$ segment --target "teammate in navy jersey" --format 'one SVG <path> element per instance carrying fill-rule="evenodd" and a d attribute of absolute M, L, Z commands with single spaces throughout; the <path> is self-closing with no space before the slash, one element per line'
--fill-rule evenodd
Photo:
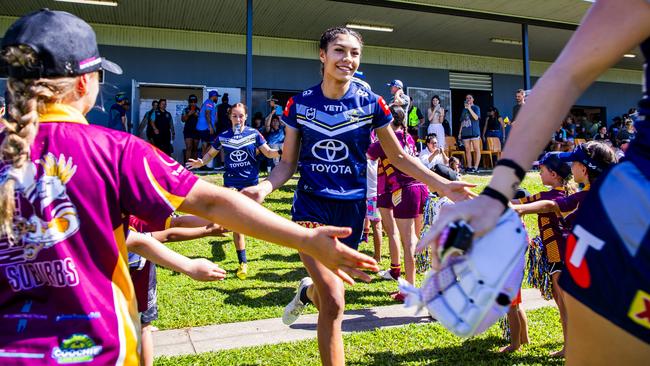
<path fill-rule="evenodd" d="M 201 159 L 189 159 L 187 165 L 188 169 L 195 169 L 203 166 L 211 161 L 219 152 L 223 151 L 225 159 L 224 186 L 239 191 L 246 187 L 257 185 L 259 173 L 257 156 L 258 152 L 269 158 L 275 158 L 281 156 L 281 150 L 271 149 L 260 132 L 245 125 L 247 117 L 247 107 L 241 103 L 237 103 L 230 109 L 230 117 L 232 128 L 223 132 L 211 143 L 211 147 Z M 236 274 L 241 279 L 246 279 L 248 272 L 245 245 L 245 236 L 239 233 L 233 232 L 233 238 L 237 252 L 239 267 Z"/>
<path fill-rule="evenodd" d="M 356 249 L 361 238 L 366 208 L 366 151 L 370 142 L 370 132 L 374 129 L 391 161 L 401 170 L 427 184 L 433 190 L 457 200 L 470 197 L 469 184 L 462 182 L 450 182 L 426 169 L 416 160 L 404 152 L 388 123 L 393 119 L 384 100 L 359 84 L 351 81 L 359 66 L 362 46 L 361 35 L 346 28 L 331 28 L 323 34 L 320 41 L 320 59 L 323 65 L 323 79 L 321 83 L 302 92 L 289 100 L 281 118 L 286 125 L 283 159 L 266 180 L 253 187 L 246 188 L 242 192 L 261 202 L 265 196 L 285 183 L 299 167 L 300 175 L 292 209 L 292 219 L 306 226 L 333 225 L 350 227 L 349 236 L 339 240 Z M 310 256 L 301 253 L 301 258 L 311 276 L 303 279 L 294 298 L 285 309 L 283 320 L 288 325 L 295 321 L 307 303 L 312 302 L 319 308 L 318 339 L 322 363 L 328 365 L 344 365 L 344 353 L 341 335 L 341 324 L 345 301 L 343 283 L 336 275 Z"/>
<path fill-rule="evenodd" d="M 639 120 L 634 124 L 639 134 L 631 143 L 624 160 L 610 169 L 605 169 L 578 209 L 573 232 L 568 238 L 565 252 L 566 270 L 561 273 L 560 284 L 564 292 L 567 311 L 567 325 L 566 360 L 568 365 L 634 365 L 647 364 L 650 357 L 650 93 L 650 20 L 650 0 L 598 0 L 593 5 L 557 60 L 536 83 L 520 113 L 501 157 L 527 169 L 547 143 L 548 138 L 557 127 L 572 105 L 591 83 L 621 60 L 622 56 L 639 46 L 645 58 L 644 86 L 639 104 Z M 450 222 L 460 219 L 467 220 L 479 236 L 494 228 L 504 208 L 500 201 L 511 198 L 520 180 L 513 164 L 499 166 L 498 162 L 489 186 L 492 190 L 469 202 L 463 202 L 446 209 L 423 242 L 435 242 L 442 229 Z"/>

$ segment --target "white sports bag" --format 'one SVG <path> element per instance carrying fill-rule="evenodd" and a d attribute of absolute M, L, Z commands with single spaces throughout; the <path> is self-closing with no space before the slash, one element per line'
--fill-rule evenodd
<path fill-rule="evenodd" d="M 405 281 L 400 279 L 400 289 L 406 296 L 405 305 L 410 306 L 426 307 L 431 315 L 445 327 L 458 336 L 467 337 L 482 333 L 507 312 L 512 301 L 519 291 L 523 277 L 527 244 L 527 234 L 519 216 L 509 208 L 500 218 L 495 228 L 487 234 L 474 242 L 466 253 L 461 249 L 446 251 L 453 253 L 442 258 L 441 269 L 436 272 L 432 270 L 427 274 L 420 289 L 416 288 Z"/>

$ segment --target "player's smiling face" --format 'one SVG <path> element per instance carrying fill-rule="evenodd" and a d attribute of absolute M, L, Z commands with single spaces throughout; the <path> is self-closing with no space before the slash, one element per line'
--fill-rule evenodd
<path fill-rule="evenodd" d="M 361 44 L 357 38 L 348 34 L 340 34 L 334 40 L 329 43 L 326 51 L 320 49 L 320 59 L 324 66 L 324 78 L 331 78 L 338 81 L 345 82 L 350 80 L 359 67 L 361 56 Z"/>
<path fill-rule="evenodd" d="M 247 116 L 246 111 L 241 107 L 237 106 L 237 107 L 232 108 L 230 116 L 231 121 L 233 129 L 235 132 L 239 132 L 243 129 Z"/>

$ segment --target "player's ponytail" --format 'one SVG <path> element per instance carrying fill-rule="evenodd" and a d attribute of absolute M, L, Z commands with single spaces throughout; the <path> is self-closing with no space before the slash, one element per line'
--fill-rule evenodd
<path fill-rule="evenodd" d="M 0 236 L 6 236 L 11 244 L 14 236 L 13 228 L 13 218 L 15 210 L 15 192 L 17 180 L 21 178 L 21 171 L 30 157 L 30 145 L 33 141 L 38 131 L 38 122 L 39 114 L 45 113 L 47 103 L 59 102 L 70 95 L 75 93 L 75 78 L 64 77 L 53 79 L 26 79 L 8 78 L 7 85 L 10 99 L 8 105 L 10 119 L 5 119 L 0 116 L 0 120 L 5 127 L 5 137 L 0 148 L 0 156 L 3 161 L 9 161 L 11 165 L 4 172 L 0 172 L 0 232 Z M 14 67 L 24 67 L 31 70 L 39 61 L 34 50 L 27 46 L 16 46 L 6 47 L 1 56 L 6 63 Z"/>

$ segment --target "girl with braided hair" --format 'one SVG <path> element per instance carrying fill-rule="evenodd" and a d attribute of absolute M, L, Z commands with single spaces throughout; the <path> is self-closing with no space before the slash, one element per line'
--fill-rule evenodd
<path fill-rule="evenodd" d="M 353 276 L 370 277 L 355 268 L 376 269 L 376 261 L 341 244 L 336 238 L 350 233 L 346 228 L 323 227 L 313 230 L 304 228 L 278 216 L 238 193 L 203 182 L 166 155 L 138 138 L 126 133 L 88 124 L 84 116 L 94 105 L 99 89 L 98 70 L 121 73 L 119 66 L 99 56 L 94 30 L 81 19 L 69 13 L 44 9 L 24 16 L 11 25 L 2 39 L 0 63 L 9 73 L 7 84 L 12 101 L 9 120 L 1 119 L 5 129 L 0 135 L 0 322 L 0 355 L 3 365 L 34 365 L 79 362 L 98 364 L 139 365 L 140 326 L 132 282 L 129 277 L 126 241 L 129 214 L 159 226 L 177 209 L 217 222 L 232 230 L 297 249 L 316 258 L 335 274 L 351 284 Z M 215 273 L 221 271 L 212 263 L 203 260 L 204 269 Z"/>
<path fill-rule="evenodd" d="M 385 188 L 378 197 L 378 206 L 386 226 L 392 225 L 396 229 L 404 251 L 405 277 L 409 283 L 414 284 L 416 272 L 415 259 L 415 248 L 422 225 L 422 217 L 428 194 L 426 186 L 395 167 L 387 156 L 379 142 L 370 145 L 367 154 L 369 158 L 381 162 L 377 173 L 385 176 Z M 415 156 L 416 152 L 415 142 L 411 135 L 406 132 L 406 115 L 404 109 L 398 106 L 389 107 L 393 118 L 391 127 L 405 152 L 411 156 Z M 390 242 L 391 269 L 387 271 L 380 271 L 380 277 L 387 279 L 397 279 L 400 275 L 401 268 L 400 247 L 394 239 L 395 243 Z M 404 295 L 398 291 L 389 294 L 392 298 L 399 302 L 404 302 Z"/>

